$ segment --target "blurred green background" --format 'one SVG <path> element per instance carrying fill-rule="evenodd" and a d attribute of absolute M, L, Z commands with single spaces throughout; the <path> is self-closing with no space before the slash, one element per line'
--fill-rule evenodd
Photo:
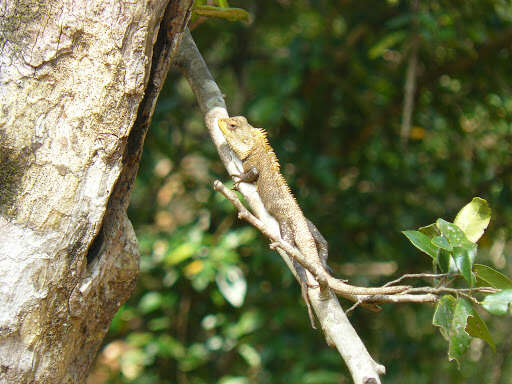
<path fill-rule="evenodd" d="M 193 35 L 225 97 L 231 115 L 245 114 L 254 125 L 266 128 L 285 176 L 306 214 L 330 242 L 330 264 L 336 274 L 360 285 L 376 285 L 405 273 L 431 271 L 430 259 L 413 248 L 400 231 L 432 223 L 439 216 L 451 221 L 456 212 L 476 195 L 486 199 L 494 211 L 489 228 L 480 242 L 478 260 L 512 276 L 512 197 L 511 192 L 512 170 L 512 2 L 503 0 L 437 1 L 230 0 L 230 5 L 247 9 L 253 20 L 249 25 L 213 19 L 192 21 Z M 149 133 L 129 213 L 139 239 L 142 255 L 140 276 L 135 294 L 116 316 L 88 383 L 188 384 L 305 383 L 351 383 L 350 376 L 337 352 L 327 347 L 320 332 L 311 330 L 299 287 L 277 254 L 268 250 L 268 241 L 236 217 L 233 207 L 211 187 L 214 178 L 228 179 L 205 129 L 201 113 L 186 81 L 177 73 L 171 73 L 162 94 Z M 480 340 L 473 341 L 460 370 L 447 360 L 447 344 L 432 324 L 432 305 L 385 305 L 378 315 L 359 308 L 349 317 L 375 359 L 387 367 L 386 383 L 512 383 L 511 318 L 493 318 L 482 312 L 498 345 L 496 354 Z M 402 130 L 406 74 L 416 51 L 417 64 L 415 97 L 410 131 Z"/>

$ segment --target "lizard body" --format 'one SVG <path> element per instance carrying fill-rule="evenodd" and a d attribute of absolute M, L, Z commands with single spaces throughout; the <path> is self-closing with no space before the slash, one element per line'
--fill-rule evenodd
<path fill-rule="evenodd" d="M 243 165 L 243 173 L 239 175 L 239 182 L 255 182 L 260 196 L 266 209 L 278 222 L 283 240 L 297 247 L 302 254 L 314 265 L 327 273 L 327 243 L 313 224 L 306 219 L 281 173 L 278 160 L 266 137 L 266 132 L 262 129 L 252 127 L 247 121 L 245 117 L 238 116 L 227 119 L 220 119 L 218 124 L 230 147 L 240 159 Z M 307 291 L 308 284 L 305 269 L 293 258 L 293 265 L 299 277 L 302 293 L 307 306 L 310 319 L 314 328 L 314 319 Z"/>

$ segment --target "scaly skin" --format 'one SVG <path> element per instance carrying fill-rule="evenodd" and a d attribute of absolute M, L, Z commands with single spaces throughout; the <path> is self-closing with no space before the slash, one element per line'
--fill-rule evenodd
<path fill-rule="evenodd" d="M 385 295 L 402 293 L 408 290 L 409 286 L 358 287 L 347 284 L 344 280 L 337 279 L 330 275 L 326 264 L 327 258 L 327 243 L 318 230 L 304 216 L 281 173 L 278 161 L 266 138 L 265 130 L 252 127 L 247 121 L 245 117 L 239 116 L 231 118 L 218 120 L 218 125 L 230 147 L 243 164 L 243 173 L 238 176 L 237 184 L 241 182 L 255 182 L 260 196 L 267 211 L 276 218 L 280 226 L 281 236 L 285 241 L 299 250 L 303 257 L 300 261 L 293 259 L 293 263 L 300 280 L 303 296 L 308 307 L 308 312 L 314 329 L 314 319 L 308 295 L 305 267 L 311 272 L 319 284 L 321 288 L 328 288 L 337 294 L 352 300 L 357 300 L 357 295 Z"/>
<path fill-rule="evenodd" d="M 220 119 L 218 124 L 229 145 L 242 162 L 244 171 L 239 177 L 239 181 L 250 182 L 255 182 L 260 196 L 266 209 L 279 223 L 282 239 L 295 246 L 313 264 L 327 272 L 327 243 L 316 228 L 303 214 L 280 171 L 280 167 L 276 155 L 266 139 L 266 134 L 264 130 L 252 127 L 247 121 L 245 117 L 239 116 L 226 119 Z M 297 261 L 293 260 L 294 267 L 299 277 L 303 296 L 308 308 L 308 312 L 313 328 L 315 328 L 313 313 L 311 308 L 307 291 L 307 279 L 305 270 Z"/>

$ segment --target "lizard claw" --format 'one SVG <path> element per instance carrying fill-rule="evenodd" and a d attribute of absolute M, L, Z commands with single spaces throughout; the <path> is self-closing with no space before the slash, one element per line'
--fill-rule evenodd
<path fill-rule="evenodd" d="M 240 175 L 238 174 L 234 174 L 230 176 L 233 178 L 234 182 L 234 184 L 232 188 L 230 189 L 239 191 L 239 186 L 242 181 L 242 179 Z"/>

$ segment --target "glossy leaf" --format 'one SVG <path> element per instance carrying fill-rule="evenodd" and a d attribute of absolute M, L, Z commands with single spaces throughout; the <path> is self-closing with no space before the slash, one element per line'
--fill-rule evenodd
<path fill-rule="evenodd" d="M 460 247 L 454 248 L 453 257 L 458 270 L 471 288 L 474 286 L 475 280 L 472 271 L 472 261 L 468 250 Z"/>
<path fill-rule="evenodd" d="M 508 289 L 494 294 L 487 295 L 483 301 L 482 306 L 489 312 L 496 315 L 501 315 L 512 314 L 512 289 Z"/>
<path fill-rule="evenodd" d="M 460 369 L 460 363 L 462 356 L 466 351 L 472 338 L 465 330 L 469 316 L 473 311 L 471 304 L 465 299 L 459 298 L 455 307 L 450 331 L 449 352 L 448 352 L 450 360 L 456 360 Z"/>
<path fill-rule="evenodd" d="M 453 296 L 449 295 L 444 295 L 439 301 L 436 307 L 432 323 L 434 326 L 438 326 L 443 337 L 448 341 L 450 336 L 450 330 L 454 312 L 456 304 L 456 300 Z"/>
<path fill-rule="evenodd" d="M 437 263 L 439 266 L 442 272 L 446 273 L 451 272 L 449 273 L 453 273 L 457 271 L 457 267 L 454 261 L 451 253 L 443 249 L 441 249 L 438 256 Z"/>
<path fill-rule="evenodd" d="M 448 353 L 449 360 L 456 360 L 459 367 L 462 356 L 466 351 L 472 338 L 465 330 L 467 325 L 468 317 L 473 314 L 473 309 L 470 303 L 466 300 L 462 298 L 456 299 L 452 296 L 447 295 L 442 297 L 437 305 L 433 320 L 433 325 L 440 327 L 440 331 L 444 338 L 449 342 Z"/>
<path fill-rule="evenodd" d="M 432 238 L 439 235 L 440 233 L 435 223 L 427 226 L 421 227 L 417 230 L 430 238 Z"/>
<path fill-rule="evenodd" d="M 470 241 L 475 242 L 481 237 L 488 225 L 491 217 L 491 211 L 486 200 L 475 196 L 472 201 L 462 208 L 458 213 L 453 223 L 458 226 L 466 235 Z"/>
<path fill-rule="evenodd" d="M 481 318 L 477 312 L 473 308 L 472 314 L 468 317 L 467 324 L 465 329 L 468 334 L 474 337 L 479 338 L 483 340 L 492 348 L 495 353 L 496 351 L 496 346 L 494 341 L 485 322 Z"/>
<path fill-rule="evenodd" d="M 495 288 L 500 289 L 512 289 L 512 280 L 506 276 L 492 268 L 488 266 L 480 264 L 475 264 L 473 267 L 473 271 L 476 273 L 477 277 L 484 281 L 488 284 Z"/>
<path fill-rule="evenodd" d="M 453 247 L 452 246 L 444 236 L 435 236 L 431 241 L 432 244 L 437 247 L 448 251 L 452 251 L 453 249 Z"/>
<path fill-rule="evenodd" d="M 475 248 L 476 244 L 468 240 L 464 232 L 457 226 L 442 219 L 438 219 L 436 222 L 437 228 L 441 231 L 442 235 L 446 238 L 452 247 L 460 247 L 469 249 Z"/>
<path fill-rule="evenodd" d="M 439 251 L 437 247 L 432 244 L 430 238 L 418 231 L 410 230 L 406 231 L 401 231 L 409 240 L 414 246 L 434 259 L 436 258 Z"/>

